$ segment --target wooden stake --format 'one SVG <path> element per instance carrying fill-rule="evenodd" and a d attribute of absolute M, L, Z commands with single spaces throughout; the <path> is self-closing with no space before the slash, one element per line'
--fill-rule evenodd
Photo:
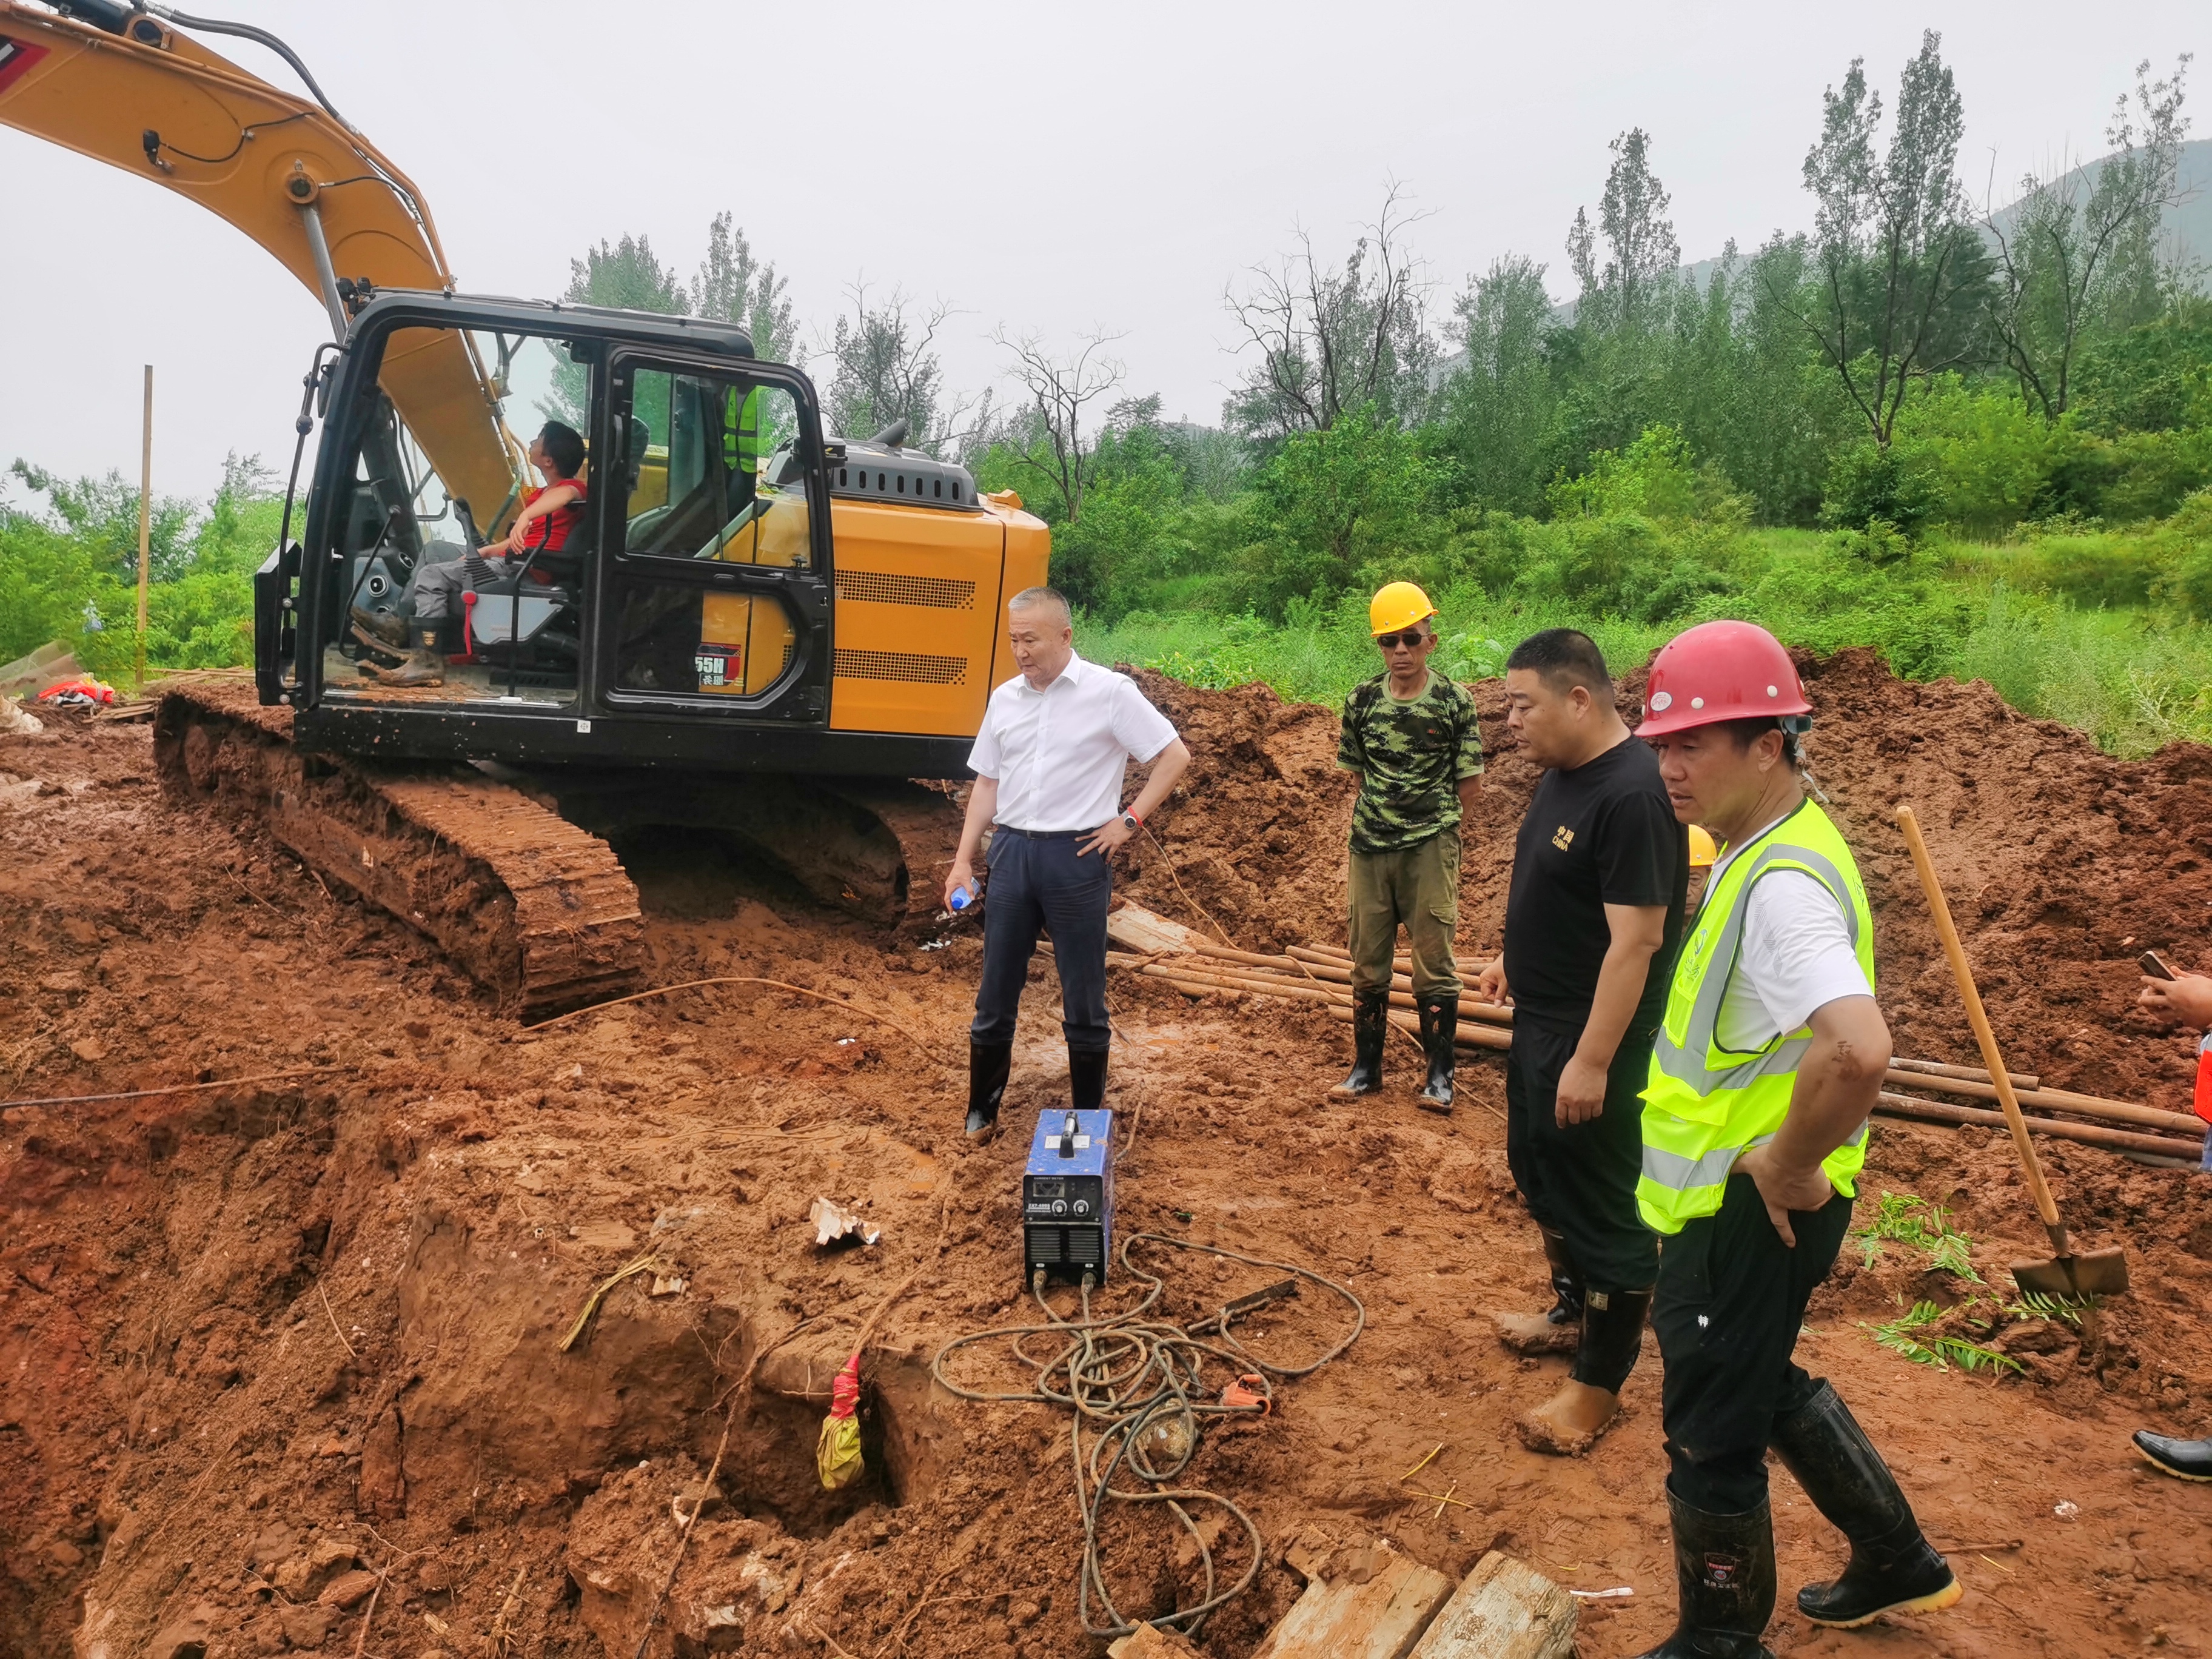
<path fill-rule="evenodd" d="M 137 632 L 135 662 L 135 686 L 142 691 L 145 683 L 146 638 L 148 629 L 150 548 L 150 473 L 153 441 L 154 369 L 150 363 L 144 366 L 142 447 L 142 489 L 139 506 Z"/>

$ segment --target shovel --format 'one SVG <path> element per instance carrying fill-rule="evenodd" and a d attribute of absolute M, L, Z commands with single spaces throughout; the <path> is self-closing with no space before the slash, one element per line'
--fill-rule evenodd
<path fill-rule="evenodd" d="M 2054 1254 L 2051 1259 L 2014 1261 L 2008 1267 L 2019 1289 L 2078 1302 L 2088 1297 L 2123 1294 L 2130 1287 L 2124 1250 L 2118 1247 L 2075 1255 L 2070 1249 L 2068 1233 L 2045 1180 L 1916 817 L 1910 805 L 1899 807 L 1895 815 L 1906 840 L 1941 940 L 1960 989 L 1966 1013 L 1993 1083 Z"/>

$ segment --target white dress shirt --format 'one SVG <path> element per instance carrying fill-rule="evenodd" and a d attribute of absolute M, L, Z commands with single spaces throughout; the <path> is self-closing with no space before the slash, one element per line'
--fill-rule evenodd
<path fill-rule="evenodd" d="M 1073 655 L 1062 673 L 1042 692 L 1018 675 L 993 691 L 969 760 L 971 771 L 1000 782 L 994 823 L 1006 828 L 1039 832 L 1092 830 L 1120 815 L 1127 761 L 1150 762 L 1176 738 L 1176 730 L 1127 676 Z"/>

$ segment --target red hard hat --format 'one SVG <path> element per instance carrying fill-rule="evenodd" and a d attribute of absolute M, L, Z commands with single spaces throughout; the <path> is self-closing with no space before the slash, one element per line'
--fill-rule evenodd
<path fill-rule="evenodd" d="M 1636 734 L 1647 738 L 1713 723 L 1769 715 L 1784 717 L 1809 715 L 1811 709 L 1789 653 L 1772 635 L 1755 624 L 1735 621 L 1714 621 L 1692 627 L 1662 647 L 1652 662 L 1645 693 L 1645 715 Z"/>

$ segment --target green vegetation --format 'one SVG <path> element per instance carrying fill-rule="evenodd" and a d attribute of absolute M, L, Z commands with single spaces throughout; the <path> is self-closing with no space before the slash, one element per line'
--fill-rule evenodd
<path fill-rule="evenodd" d="M 46 503 L 42 511 L 0 505 L 0 662 L 9 661 L 56 639 L 71 645 L 83 667 L 111 683 L 127 683 L 135 660 L 138 524 L 138 494 L 116 472 L 100 479 L 59 481 L 19 459 L 9 476 Z M 232 456 L 221 483 L 205 505 L 166 496 L 155 501 L 151 519 L 147 659 L 150 665 L 173 669 L 241 665 L 252 661 L 252 573 L 276 543 L 282 508 L 268 475 L 255 460 Z"/>
<path fill-rule="evenodd" d="M 1994 1374 L 2025 1372 L 2021 1362 L 1995 1349 L 1957 1335 L 1937 1333 L 1928 1328 L 1945 1318 L 1949 1311 L 1931 1301 L 1922 1300 L 1895 1318 L 1877 1326 L 1861 1325 L 1871 1332 L 1878 1344 L 1917 1364 L 1947 1371 L 1954 1365 L 1970 1373 L 1986 1370 Z"/>
<path fill-rule="evenodd" d="M 1926 1254 L 1929 1270 L 1947 1273 L 1978 1285 L 1984 1282 L 1971 1263 L 1972 1237 L 1951 1228 L 1949 1211 L 1910 1194 L 1882 1192 L 1874 1212 L 1863 1225 L 1852 1229 L 1850 1237 L 1860 1242 L 1863 1264 L 1871 1268 L 1882 1256 L 1884 1241 L 1895 1241 Z"/>

